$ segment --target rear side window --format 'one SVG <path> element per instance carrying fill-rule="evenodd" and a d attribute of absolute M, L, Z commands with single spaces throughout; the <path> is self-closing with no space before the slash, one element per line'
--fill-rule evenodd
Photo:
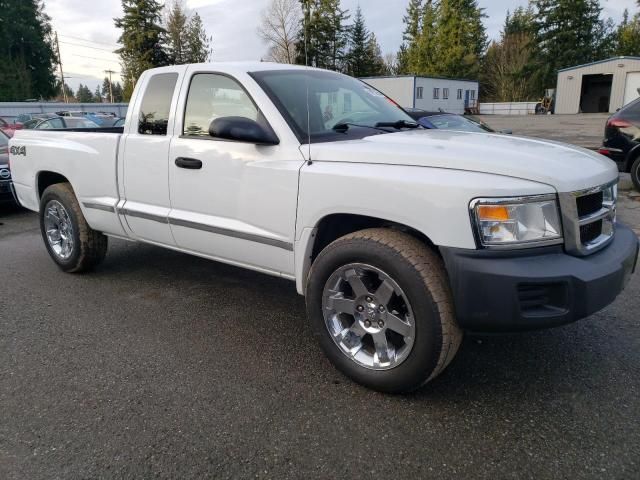
<path fill-rule="evenodd" d="M 239 83 L 229 77 L 218 74 L 195 74 L 190 85 L 186 107 L 183 134 L 189 136 L 209 136 L 209 126 L 212 121 L 221 117 L 242 117 L 257 121 L 261 120 L 258 110 L 249 96 Z"/>
<path fill-rule="evenodd" d="M 177 73 L 155 74 L 149 81 L 145 92 L 142 101 L 139 114 L 139 120 L 138 133 L 145 135 L 166 135 L 167 131 L 170 109 L 173 96 L 178 77 Z"/>

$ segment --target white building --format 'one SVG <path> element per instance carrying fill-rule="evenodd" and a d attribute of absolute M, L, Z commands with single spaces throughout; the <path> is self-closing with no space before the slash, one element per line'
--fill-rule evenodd
<path fill-rule="evenodd" d="M 417 108 L 429 111 L 443 111 L 453 113 L 463 114 L 466 108 L 477 108 L 477 101 L 479 90 L 479 85 L 478 81 L 432 77 L 408 76 L 392 76 L 370 77 L 360 78 L 366 83 L 379 90 L 405 108 Z"/>
<path fill-rule="evenodd" d="M 558 75 L 556 94 L 555 113 L 560 114 L 566 114 L 608 112 L 612 113 L 640 96 L 640 57 L 630 57 L 616 57 L 600 61 L 559 70 Z"/>

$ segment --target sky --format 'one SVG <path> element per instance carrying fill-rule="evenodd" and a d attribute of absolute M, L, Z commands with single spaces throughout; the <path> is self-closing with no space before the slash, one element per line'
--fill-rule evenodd
<path fill-rule="evenodd" d="M 121 16 L 122 12 L 120 0 L 45 0 L 45 10 L 51 18 L 54 30 L 58 32 L 64 74 L 68 84 L 76 91 L 79 82 L 88 85 L 93 91 L 105 76 L 104 70 L 120 71 L 118 56 L 112 52 L 118 47 L 119 30 L 114 27 L 113 18 Z M 266 48 L 256 33 L 262 11 L 267 7 L 269 0 L 186 0 L 187 8 L 199 13 L 209 34 L 213 36 L 214 61 L 258 60 L 265 55 Z M 375 32 L 382 49 L 383 53 L 396 52 L 402 41 L 403 19 L 409 0 L 341 0 L 342 7 L 353 12 L 360 4 L 369 29 Z M 488 17 L 484 20 L 490 40 L 498 37 L 507 11 L 528 3 L 527 0 L 478 0 Z M 624 8 L 636 12 L 636 0 L 601 0 L 605 16 L 620 22 Z M 117 72 L 113 76 L 114 81 L 119 80 L 119 76 Z"/>

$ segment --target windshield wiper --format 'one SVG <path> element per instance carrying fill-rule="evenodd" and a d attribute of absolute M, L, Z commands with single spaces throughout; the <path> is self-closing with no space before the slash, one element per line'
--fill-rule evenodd
<path fill-rule="evenodd" d="M 391 133 L 390 131 L 384 128 L 377 124 L 374 126 L 369 125 L 359 124 L 348 122 L 341 122 L 333 126 L 332 129 L 337 132 L 343 133 L 349 130 L 350 127 L 355 127 L 372 129 L 380 131 L 387 133 Z"/>
<path fill-rule="evenodd" d="M 376 123 L 375 127 L 390 127 L 399 130 L 403 128 L 415 129 L 420 127 L 419 123 L 403 120 L 399 120 L 395 122 L 380 122 Z"/>

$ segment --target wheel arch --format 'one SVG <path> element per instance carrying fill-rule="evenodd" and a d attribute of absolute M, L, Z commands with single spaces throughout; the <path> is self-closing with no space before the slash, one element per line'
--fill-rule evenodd
<path fill-rule="evenodd" d="M 68 178 L 61 174 L 60 173 L 48 170 L 44 170 L 37 173 L 36 177 L 36 181 L 37 195 L 38 201 L 41 199 L 44 192 L 48 187 L 55 184 L 64 183 L 70 183 Z"/>
<path fill-rule="evenodd" d="M 386 218 L 353 213 L 330 213 L 318 220 L 315 226 L 310 229 L 305 229 L 306 233 L 302 234 L 296 246 L 296 257 L 300 258 L 296 272 L 296 281 L 298 293 L 304 295 L 309 272 L 313 263 L 321 251 L 336 239 L 354 232 L 370 228 L 387 228 L 404 232 L 419 240 L 439 255 L 439 249 L 425 233 L 407 224 Z"/>
<path fill-rule="evenodd" d="M 625 171 L 626 173 L 630 173 L 632 167 L 634 162 L 640 157 L 640 144 L 637 145 L 631 149 L 627 155 L 625 165 Z"/>

